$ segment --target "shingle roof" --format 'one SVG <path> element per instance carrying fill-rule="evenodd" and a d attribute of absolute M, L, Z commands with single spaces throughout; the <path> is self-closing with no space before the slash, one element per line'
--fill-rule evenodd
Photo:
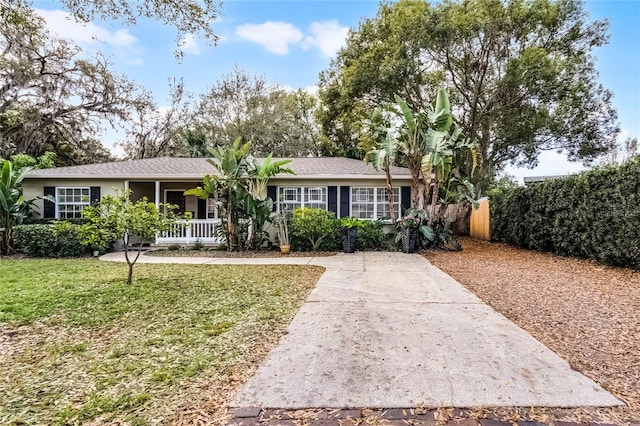
<path fill-rule="evenodd" d="M 50 169 L 32 170 L 27 174 L 25 178 L 107 178 L 138 179 L 201 179 L 204 175 L 215 173 L 214 167 L 202 158 L 185 158 L 160 157 L 153 158 L 54 168 Z M 278 178 L 293 178 L 308 177 L 323 178 L 364 178 L 377 176 L 384 177 L 384 172 L 376 172 L 371 165 L 367 164 L 360 160 L 338 157 L 303 157 L 292 158 L 292 162 L 288 165 L 297 175 L 279 175 Z M 395 177 L 410 177 L 409 169 L 399 167 L 392 167 L 391 174 Z"/>

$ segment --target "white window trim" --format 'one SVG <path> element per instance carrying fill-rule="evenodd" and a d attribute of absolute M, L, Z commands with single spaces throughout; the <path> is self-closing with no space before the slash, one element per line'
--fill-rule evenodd
<path fill-rule="evenodd" d="M 281 211 L 281 204 L 288 204 L 286 201 L 280 201 L 281 189 L 292 188 L 300 189 L 300 200 L 296 201 L 296 204 L 300 204 L 300 208 L 305 208 L 305 201 L 304 202 L 305 194 L 305 189 L 313 188 L 314 189 L 323 189 L 326 195 L 326 199 L 324 202 L 320 200 L 310 200 L 306 202 L 306 203 L 311 204 L 320 204 L 324 203 L 324 210 L 328 210 L 328 200 L 329 196 L 328 191 L 328 186 L 309 185 L 307 186 L 294 186 L 290 185 L 288 186 L 278 186 L 276 189 L 276 195 L 278 199 L 274 200 L 277 204 L 277 212 L 280 213 Z"/>
<path fill-rule="evenodd" d="M 382 190 L 386 192 L 386 187 L 360 186 L 351 186 L 349 193 L 349 209 L 351 216 L 356 217 L 353 214 L 353 195 L 354 189 L 374 189 L 373 196 L 373 218 L 362 218 L 359 220 L 366 220 L 370 221 L 383 220 L 378 217 L 378 191 Z M 395 212 L 397 218 L 401 216 L 402 202 L 402 191 L 400 187 L 394 187 L 393 189 L 398 192 L 398 202 L 394 203 L 394 207 L 398 207 Z M 382 222 L 391 223 L 391 221 L 385 218 Z M 387 203 L 386 198 L 386 193 L 384 193 L 385 203 Z"/>
<path fill-rule="evenodd" d="M 201 219 L 217 219 L 219 218 L 218 213 L 219 215 L 218 210 L 220 210 L 216 207 L 215 206 L 213 210 L 214 214 L 214 217 L 212 218 L 209 217 L 209 211 L 210 213 L 209 204 L 209 200 L 213 200 L 217 207 L 217 201 L 215 197 L 210 197 L 205 200 L 205 207 L 206 205 L 205 213 L 205 217 Z"/>
<path fill-rule="evenodd" d="M 56 219 L 60 219 L 60 212 L 59 207 L 61 204 L 66 205 L 78 205 L 89 206 L 91 202 L 91 187 L 69 186 L 56 186 L 55 189 L 55 215 L 54 215 Z M 65 202 L 63 203 L 59 201 L 59 190 L 75 190 L 77 189 L 84 190 L 88 190 L 88 198 L 86 202 L 77 203 L 73 203 Z"/>

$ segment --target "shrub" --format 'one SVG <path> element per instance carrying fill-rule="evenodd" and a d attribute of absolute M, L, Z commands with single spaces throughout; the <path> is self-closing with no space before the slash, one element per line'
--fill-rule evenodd
<path fill-rule="evenodd" d="M 14 239 L 16 249 L 29 255 L 35 257 L 72 257 L 79 256 L 84 253 L 85 249 L 80 234 L 80 226 L 66 221 L 60 221 L 53 224 L 44 224 L 22 225 L 15 228 Z"/>
<path fill-rule="evenodd" d="M 357 240 L 357 250 L 381 250 L 387 248 L 387 238 L 384 232 L 384 223 L 379 220 L 374 221 L 362 221 L 361 225 L 359 226 Z"/>
<path fill-rule="evenodd" d="M 640 157 L 619 167 L 607 166 L 564 178 L 545 181 L 527 187 L 493 193 L 490 201 L 492 238 L 530 249 L 551 251 L 562 255 L 591 258 L 613 265 L 640 269 L 640 178 Z"/>
<path fill-rule="evenodd" d="M 291 220 L 291 224 L 290 237 L 292 249 L 298 251 L 316 251 L 320 250 L 325 251 L 335 251 L 339 249 L 340 245 L 340 232 L 341 228 L 340 221 L 336 218 L 334 213 L 322 209 L 308 208 L 299 208 L 294 211 Z"/>

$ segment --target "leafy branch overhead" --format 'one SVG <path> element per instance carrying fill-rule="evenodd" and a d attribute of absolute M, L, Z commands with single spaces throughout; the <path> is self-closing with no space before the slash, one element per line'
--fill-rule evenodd
<path fill-rule="evenodd" d="M 219 37 L 214 33 L 213 25 L 219 17 L 222 2 L 218 0 L 147 0 L 143 1 L 129 0 L 104 0 L 100 1 L 86 0 L 60 0 L 77 19 L 88 22 L 97 18 L 113 20 L 121 20 L 130 25 L 136 25 L 141 18 L 157 20 L 168 26 L 176 27 L 178 48 L 176 53 L 181 54 L 180 50 L 184 43 L 185 36 L 193 34 L 202 36 L 211 43 L 215 43 Z"/>

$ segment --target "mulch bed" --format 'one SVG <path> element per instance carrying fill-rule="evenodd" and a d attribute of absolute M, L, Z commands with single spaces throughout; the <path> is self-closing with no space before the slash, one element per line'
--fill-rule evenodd
<path fill-rule="evenodd" d="M 633 421 L 640 419 L 640 271 L 606 266 L 593 261 L 562 257 L 546 253 L 518 249 L 504 244 L 462 238 L 463 252 L 428 251 L 422 254 L 433 264 L 449 274 L 488 304 L 524 329 L 567 361 L 573 369 L 579 371 L 597 382 L 627 404 L 629 408 L 613 410 L 618 420 Z"/>
<path fill-rule="evenodd" d="M 336 252 L 294 252 L 284 255 L 278 251 L 272 250 L 248 251 L 240 251 L 232 252 L 224 250 L 206 250 L 190 250 L 186 249 L 174 250 L 159 249 L 155 250 L 150 250 L 144 254 L 148 256 L 171 257 L 201 257 L 224 258 L 274 258 L 284 257 L 319 257 L 334 256 Z"/>

